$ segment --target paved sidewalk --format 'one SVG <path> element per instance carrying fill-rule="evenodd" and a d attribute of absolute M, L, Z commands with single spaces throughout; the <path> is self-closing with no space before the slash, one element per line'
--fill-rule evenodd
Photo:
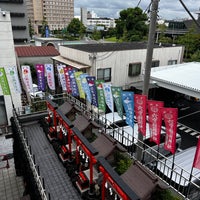
<path fill-rule="evenodd" d="M 9 164 L 9 168 L 2 168 L 6 166 L 6 161 L 2 161 L 3 156 L 0 156 L 0 199 L 3 200 L 19 200 L 23 197 L 24 187 L 23 182 L 23 178 L 21 177 L 16 176 L 16 174 L 14 164 L 14 159 L 12 158 L 8 160 Z M 5 139 L 5 137 L 6 136 L 2 135 L 0 137 L 0 155 L 7 154 L 11 154 L 13 153 L 12 144 L 12 139 Z"/>

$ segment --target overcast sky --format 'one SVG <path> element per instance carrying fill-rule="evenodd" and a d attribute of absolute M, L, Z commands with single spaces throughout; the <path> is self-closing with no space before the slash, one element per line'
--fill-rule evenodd
<path fill-rule="evenodd" d="M 97 15 L 99 17 L 103 17 L 118 18 L 119 16 L 119 12 L 124 9 L 126 9 L 130 7 L 136 7 L 138 3 L 140 0 L 103 0 L 105 1 L 97 0 L 74 0 L 75 12 L 75 16 L 79 15 L 80 17 L 80 8 L 83 7 L 83 8 L 87 8 L 87 11 L 94 11 Z M 176 19 L 189 18 L 189 16 L 179 1 L 180 0 L 160 0 L 159 5 L 159 11 L 158 15 L 163 19 Z M 197 16 L 195 13 L 200 7 L 200 0 L 183 0 L 183 1 L 194 17 L 197 18 Z M 152 0 L 141 0 L 140 5 L 138 6 L 144 10 L 146 10 L 151 1 Z"/>

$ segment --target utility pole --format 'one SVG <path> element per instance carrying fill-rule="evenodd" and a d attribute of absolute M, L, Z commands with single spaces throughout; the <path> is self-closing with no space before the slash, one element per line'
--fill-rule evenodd
<path fill-rule="evenodd" d="M 159 0 L 151 0 L 152 2 L 150 17 L 150 23 L 148 39 L 147 48 L 146 61 L 145 66 L 145 70 L 143 87 L 142 94 L 147 95 L 148 98 L 149 86 L 150 77 L 152 61 L 153 51 L 155 40 L 155 35 L 157 16 Z M 143 144 L 139 142 L 139 146 L 137 149 L 137 159 L 141 161 L 142 159 L 142 150 Z M 140 133 L 138 136 L 139 141 L 143 141 L 143 135 Z"/>

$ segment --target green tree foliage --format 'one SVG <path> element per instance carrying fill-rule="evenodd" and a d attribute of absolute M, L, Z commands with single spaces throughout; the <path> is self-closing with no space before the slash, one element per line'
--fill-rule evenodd
<path fill-rule="evenodd" d="M 82 37 L 86 31 L 86 28 L 80 20 L 76 18 L 73 18 L 71 22 L 69 24 L 67 28 L 68 33 L 70 33 L 72 35 L 76 37 Z"/>
<path fill-rule="evenodd" d="M 30 18 L 28 23 L 29 27 L 29 34 L 32 40 L 32 36 L 34 35 L 34 31 Z"/>
<path fill-rule="evenodd" d="M 145 23 L 147 20 L 147 15 L 138 7 L 134 8 L 129 8 L 120 12 L 120 16 L 118 20 L 116 20 L 116 35 L 117 39 L 119 39 L 123 38 L 123 41 L 140 41 L 146 36 L 148 31 L 148 27 Z"/>
<path fill-rule="evenodd" d="M 101 31 L 99 31 L 96 29 L 95 29 L 92 34 L 92 36 L 91 34 L 92 39 L 96 40 L 100 40 L 102 38 L 101 35 Z"/>
<path fill-rule="evenodd" d="M 185 51 L 184 58 L 189 61 L 190 61 L 192 57 L 193 59 L 198 55 L 198 51 L 200 48 L 200 34 L 195 33 L 194 29 L 191 29 L 189 32 L 182 36 L 179 36 L 176 41 L 177 43 L 185 46 Z M 196 55 L 193 55 L 194 54 Z"/>
<path fill-rule="evenodd" d="M 48 22 L 47 22 L 45 17 L 43 17 L 42 26 L 40 32 L 42 37 L 45 37 L 45 31 L 47 25 L 48 27 Z"/>

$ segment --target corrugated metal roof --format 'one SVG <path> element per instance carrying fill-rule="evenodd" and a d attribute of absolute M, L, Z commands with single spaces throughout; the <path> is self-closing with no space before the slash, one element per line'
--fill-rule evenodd
<path fill-rule="evenodd" d="M 56 56 L 60 55 L 58 51 L 54 48 L 56 47 L 50 46 L 17 46 L 19 47 L 15 47 L 15 50 L 19 58 L 20 57 L 38 57 L 42 56 L 40 57 L 49 56 Z"/>
<path fill-rule="evenodd" d="M 198 62 L 189 62 L 191 63 L 186 63 L 174 65 L 160 67 L 156 68 L 152 68 L 151 73 L 151 80 L 158 84 L 158 86 L 163 86 L 161 87 L 167 86 L 176 88 L 175 92 L 176 91 L 179 90 L 178 92 L 182 93 L 184 92 L 181 91 L 186 91 L 195 93 L 200 96 L 200 80 L 199 76 L 200 72 L 200 63 Z M 186 93 L 184 93 L 184 94 L 188 94 Z"/>

